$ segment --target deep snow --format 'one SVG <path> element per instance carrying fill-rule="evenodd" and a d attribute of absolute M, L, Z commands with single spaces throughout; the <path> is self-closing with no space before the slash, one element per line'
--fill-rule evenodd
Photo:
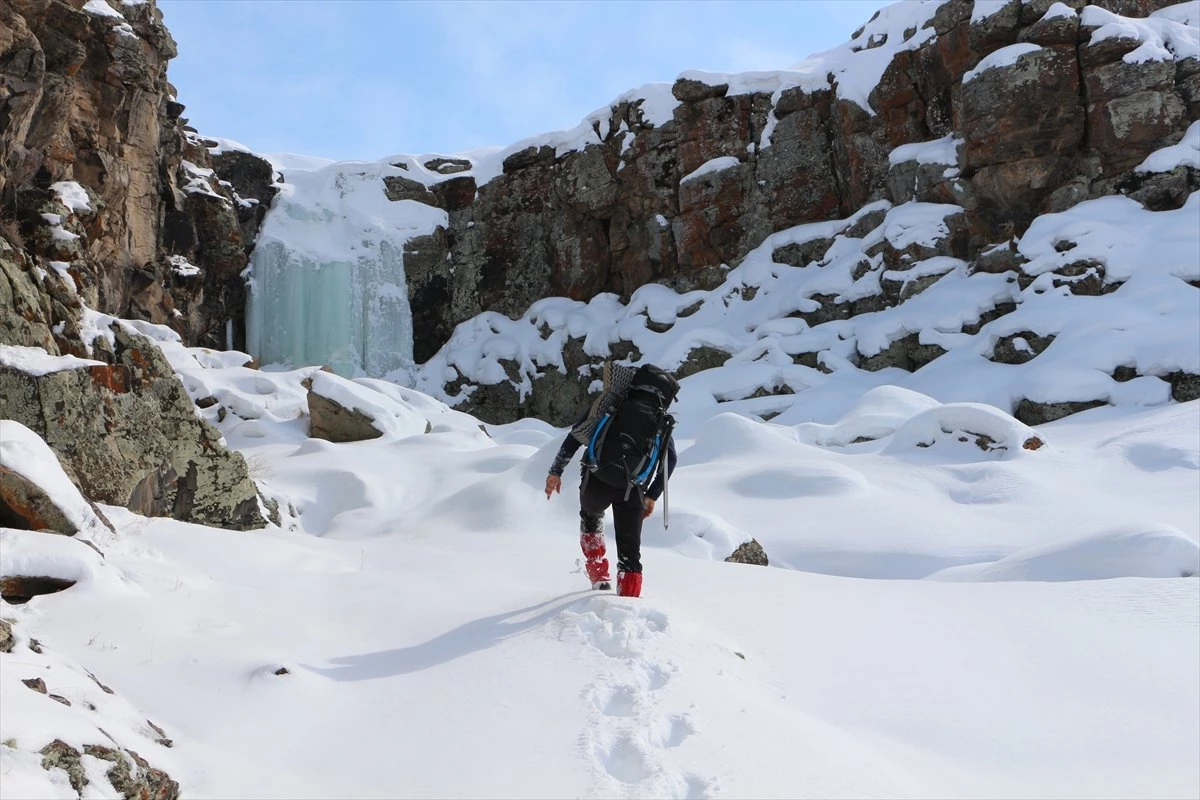
<path fill-rule="evenodd" d="M 228 532 L 104 508 L 119 530 L 91 537 L 105 556 L 74 540 L 24 531 L 0 530 L 0 573 L 36 571 L 80 581 L 72 589 L 5 609 L 21 641 L 2 661 L 0 734 L 5 797 L 72 797 L 61 770 L 43 771 L 34 751 L 55 736 L 77 746 L 103 741 L 99 727 L 181 781 L 190 797 L 934 797 L 1190 797 L 1200 790 L 1200 582 L 1199 524 L 1200 404 L 1096 410 L 1032 430 L 989 405 L 944 404 L 900 387 L 877 388 L 832 425 L 764 423 L 727 412 L 710 417 L 680 442 L 680 465 L 671 482 L 670 527 L 657 513 L 645 528 L 645 596 L 635 601 L 589 592 L 579 565 L 577 507 L 569 491 L 547 503 L 540 486 L 563 432 L 535 421 L 490 427 L 409 389 L 321 374 L 346 401 L 367 398 L 392 431 L 371 442 L 336 444 L 306 438 L 301 381 L 316 369 L 266 373 L 241 366 L 249 356 L 182 348 L 165 329 L 137 325 L 158 337 L 193 396 L 220 400 L 203 413 L 246 455 L 265 489 L 290 505 L 285 526 L 255 533 Z M 764 545 L 773 567 L 726 564 L 722 559 L 751 535 Z M 75 704 L 68 709 L 18 682 L 31 676 Z M 160 726 L 174 745 L 166 749 L 145 720 Z M 42 641 L 41 656 L 24 648 L 30 634 Z"/>

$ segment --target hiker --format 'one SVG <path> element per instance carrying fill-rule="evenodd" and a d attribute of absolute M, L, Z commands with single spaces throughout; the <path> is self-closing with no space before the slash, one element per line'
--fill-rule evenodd
<path fill-rule="evenodd" d="M 544 484 L 547 499 L 561 490 L 561 474 L 577 450 L 586 443 L 580 490 L 581 548 L 586 560 L 586 571 L 594 589 L 611 590 L 603 524 L 605 510 L 612 506 L 616 539 L 618 570 L 618 595 L 639 598 L 642 586 L 641 535 L 643 522 L 653 511 L 678 460 L 671 432 L 675 421 L 666 411 L 678 392 L 678 382 L 669 373 L 651 364 L 636 368 L 606 365 L 606 382 L 609 369 L 621 370 L 628 388 L 610 388 L 582 414 L 561 445 Z"/>

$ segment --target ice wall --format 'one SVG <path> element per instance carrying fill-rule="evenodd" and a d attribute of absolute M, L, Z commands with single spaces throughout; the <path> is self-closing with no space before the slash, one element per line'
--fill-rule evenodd
<path fill-rule="evenodd" d="M 380 376 L 412 368 L 412 321 L 403 266 L 404 243 L 411 237 L 428 234 L 448 223 L 446 212 L 410 200 L 390 201 L 384 191 L 384 178 L 390 175 L 412 177 L 404 170 L 385 163 L 326 162 L 273 160 L 285 179 L 259 234 L 248 272 L 247 335 L 249 352 L 265 365 L 328 365 L 341 376 Z"/>

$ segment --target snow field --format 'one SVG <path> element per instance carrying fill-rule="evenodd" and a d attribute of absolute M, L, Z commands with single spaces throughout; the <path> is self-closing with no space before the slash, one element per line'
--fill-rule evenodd
<path fill-rule="evenodd" d="M 391 536 L 345 541 L 279 531 L 247 535 L 137 518 L 106 508 L 124 534 L 107 556 L 143 596 L 84 587 L 19 608 L 18 625 L 37 626 L 45 646 L 80 661 L 168 732 L 172 772 L 198 797 L 373 796 L 795 797 L 928 796 L 1185 796 L 1194 786 L 1198 598 L 1194 579 L 972 584 L 860 580 L 698 560 L 664 549 L 647 553 L 647 595 L 638 602 L 586 592 L 583 577 L 566 569 L 576 551 L 574 537 L 557 531 L 444 529 L 436 540 Z M 0 730 L 28 742 L 30 727 L 9 720 Z"/>
<path fill-rule="evenodd" d="M 121 743 L 149 753 L 196 797 L 363 796 L 797 797 L 1191 796 L 1198 787 L 1200 637 L 1198 580 L 1200 415 L 1197 403 L 1093 410 L 1032 430 L 993 406 L 939 400 L 894 384 L 866 390 L 828 423 L 775 424 L 680 404 L 693 429 L 679 440 L 680 464 L 671 482 L 669 527 L 658 513 L 645 526 L 646 590 L 638 602 L 588 593 L 580 562 L 573 471 L 562 495 L 546 501 L 541 484 L 564 432 L 535 420 L 490 427 L 413 390 L 370 379 L 330 379 L 342 396 L 386 420 L 404 420 L 373 441 L 336 444 L 308 438 L 303 384 L 316 370 L 250 370 L 247 355 L 184 347 L 164 329 L 140 325 L 158 341 L 193 397 L 219 400 L 200 413 L 245 455 L 267 495 L 281 499 L 284 526 L 247 534 L 104 510 L 118 528 L 97 554 L 79 541 L 4 530 L 0 573 L 34 571 L 81 582 L 5 613 L 44 642 L 52 675 L 82 664 L 175 743 L 165 754 L 130 722 Z M 30 796 L 61 796 L 63 776 L 28 756 L 52 728 L 31 721 L 51 699 L 7 682 L 23 714 L 0 718 L 0 739 L 17 742 L 4 753 Z M 70 709 L 72 744 L 92 744 L 107 712 Z M 763 544 L 773 568 L 726 564 L 722 559 L 750 537 Z"/>

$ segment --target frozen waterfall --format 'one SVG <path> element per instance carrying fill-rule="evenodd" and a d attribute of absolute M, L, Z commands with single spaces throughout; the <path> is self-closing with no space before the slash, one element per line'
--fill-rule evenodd
<path fill-rule="evenodd" d="M 390 201 L 385 194 L 384 178 L 390 175 L 418 177 L 386 163 L 342 162 L 298 167 L 276 162 L 285 178 L 260 231 L 248 271 L 247 334 L 249 352 L 265 365 L 328 365 L 340 375 L 381 377 L 413 367 L 413 331 L 403 261 L 404 243 L 412 237 L 428 234 L 447 223 L 447 212 L 410 200 Z"/>

